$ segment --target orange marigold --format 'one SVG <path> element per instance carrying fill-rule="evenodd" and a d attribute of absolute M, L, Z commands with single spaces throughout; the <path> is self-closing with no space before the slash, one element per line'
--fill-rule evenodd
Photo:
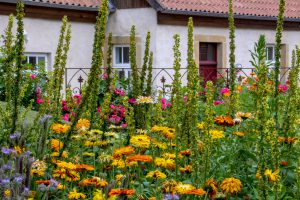
<path fill-rule="evenodd" d="M 89 129 L 90 125 L 90 121 L 86 119 L 82 119 L 78 120 L 76 127 L 77 130 L 84 130 L 82 131 Z"/>
<path fill-rule="evenodd" d="M 54 124 L 52 127 L 52 129 L 55 133 L 60 134 L 65 133 L 69 130 L 70 126 L 66 124 Z"/>
<path fill-rule="evenodd" d="M 125 146 L 127 147 L 123 147 L 115 149 L 114 150 L 114 155 L 115 159 L 117 157 L 123 156 L 121 155 L 126 155 L 130 154 L 134 152 L 134 148 L 131 146 Z"/>
<path fill-rule="evenodd" d="M 52 150 L 53 148 L 56 152 L 57 151 L 62 148 L 64 144 L 62 144 L 64 143 L 57 139 L 53 139 L 51 140 L 51 144 Z"/>
<path fill-rule="evenodd" d="M 135 194 L 135 190 L 133 189 L 111 189 L 109 193 L 109 196 L 111 196 L 118 195 L 116 196 L 125 195 L 131 195 Z"/>
<path fill-rule="evenodd" d="M 142 155 L 138 154 L 136 155 L 128 156 L 126 161 L 130 163 L 131 162 L 152 162 L 152 160 L 153 160 L 151 156 L 147 155 Z"/>
<path fill-rule="evenodd" d="M 79 171 L 85 170 L 88 171 L 93 171 L 94 170 L 94 166 L 85 164 L 77 164 L 76 166 L 76 170 Z"/>
<path fill-rule="evenodd" d="M 186 191 L 185 194 L 188 194 L 201 196 L 206 194 L 206 192 L 201 188 L 197 189 L 194 189 Z"/>
<path fill-rule="evenodd" d="M 105 187 L 109 184 L 108 183 L 107 181 L 102 179 L 98 177 L 95 177 L 91 178 L 85 179 L 80 182 L 79 181 L 79 186 L 95 186 L 97 188 L 101 187 Z"/>

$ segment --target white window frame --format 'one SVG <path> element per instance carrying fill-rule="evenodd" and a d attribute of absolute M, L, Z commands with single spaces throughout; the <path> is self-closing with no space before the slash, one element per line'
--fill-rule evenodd
<path fill-rule="evenodd" d="M 118 70 L 119 74 L 119 77 L 121 73 L 120 72 L 124 71 L 125 78 L 129 78 L 130 77 L 131 69 L 130 61 L 129 59 L 129 63 L 118 63 L 116 61 L 116 54 L 117 56 L 116 51 L 117 51 L 116 48 L 121 47 L 122 49 L 122 55 L 121 53 L 122 58 L 122 62 L 123 62 L 123 48 L 126 47 L 130 48 L 130 45 L 126 44 L 119 45 L 119 44 L 117 45 L 113 45 L 113 56 L 112 54 L 113 60 L 113 68 L 116 69 L 120 69 Z"/>
<path fill-rule="evenodd" d="M 275 65 L 275 44 L 267 44 L 266 47 L 266 62 L 270 63 L 272 65 L 269 67 L 274 67 Z M 267 49 L 271 47 L 272 49 L 273 47 L 273 53 L 272 57 L 273 55 L 273 60 L 269 60 L 268 57 L 268 53 Z"/>
<path fill-rule="evenodd" d="M 29 63 L 29 57 L 36 57 L 36 61 L 38 62 L 38 57 L 44 57 L 45 59 L 45 71 L 48 71 L 49 63 L 49 58 L 48 60 L 49 54 L 50 53 L 39 53 L 25 52 L 24 55 L 26 58 L 26 63 L 30 64 Z"/>

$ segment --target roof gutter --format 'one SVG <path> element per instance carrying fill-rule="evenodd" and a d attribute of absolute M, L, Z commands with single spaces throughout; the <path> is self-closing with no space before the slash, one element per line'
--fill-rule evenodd
<path fill-rule="evenodd" d="M 41 2 L 37 2 L 25 0 L 23 2 L 25 5 L 42 7 L 51 8 L 65 9 L 72 10 L 85 11 L 96 12 L 98 11 L 98 7 L 92 7 L 78 6 L 72 5 L 58 4 Z M 18 0 L 0 0 L 0 3 L 5 3 L 16 4 Z M 111 13 L 116 11 L 116 9 L 112 3 L 110 1 L 109 4 L 109 12 Z"/>

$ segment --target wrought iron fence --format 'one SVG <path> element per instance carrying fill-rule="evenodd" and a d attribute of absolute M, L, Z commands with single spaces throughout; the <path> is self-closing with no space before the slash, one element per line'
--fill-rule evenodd
<path fill-rule="evenodd" d="M 153 68 L 153 78 L 152 82 L 154 90 L 161 90 L 164 96 L 169 96 L 172 89 L 171 86 L 175 72 L 173 68 Z M 70 87 L 74 93 L 80 93 L 84 83 L 87 79 L 90 68 L 66 68 L 65 75 L 65 88 Z M 210 80 L 215 81 L 220 78 L 223 78 L 225 81 L 225 83 L 228 87 L 230 78 L 229 68 L 204 68 L 199 68 L 199 74 L 203 83 L 204 83 Z M 237 67 L 236 70 L 238 80 L 237 80 L 240 84 L 244 77 L 249 77 L 253 76 L 254 68 L 249 68 Z M 284 82 L 287 80 L 290 68 L 280 68 L 280 81 Z M 121 76 L 130 77 L 130 69 L 126 68 L 117 68 L 118 76 L 121 77 Z M 187 82 L 187 68 L 181 68 L 180 70 L 181 74 L 180 78 L 184 86 Z M 274 69 L 270 68 L 269 73 Z M 142 69 L 138 69 L 140 73 Z"/>

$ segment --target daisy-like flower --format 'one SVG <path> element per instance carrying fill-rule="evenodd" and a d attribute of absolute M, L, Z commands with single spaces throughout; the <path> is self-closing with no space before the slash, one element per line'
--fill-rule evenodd
<path fill-rule="evenodd" d="M 45 162 L 43 161 L 37 160 L 32 164 L 31 173 L 33 175 L 44 176 L 45 172 L 47 168 L 47 166 Z"/>
<path fill-rule="evenodd" d="M 215 118 L 215 123 L 219 125 L 228 126 L 233 126 L 234 124 L 234 123 L 233 119 L 229 116 L 219 116 Z"/>
<path fill-rule="evenodd" d="M 127 147 L 123 147 L 115 149 L 114 150 L 114 156 L 115 158 L 119 157 L 123 155 L 127 155 L 132 153 L 134 152 L 134 148 L 131 146 L 125 146 Z"/>
<path fill-rule="evenodd" d="M 166 174 L 165 174 L 158 170 L 154 170 L 156 171 L 150 171 L 146 176 L 146 178 L 149 178 L 158 179 L 156 180 L 161 179 L 165 179 L 167 177 Z"/>
<path fill-rule="evenodd" d="M 146 155 L 142 155 L 138 154 L 136 155 L 128 156 L 126 160 L 128 163 L 135 162 L 152 162 L 153 158 L 152 160 L 152 156 Z"/>
<path fill-rule="evenodd" d="M 201 123 L 197 123 L 197 129 L 202 130 L 205 128 L 205 123 L 203 122 L 199 122 Z"/>
<path fill-rule="evenodd" d="M 51 141 L 51 145 L 52 149 L 54 149 L 56 151 L 60 150 L 63 146 L 64 145 L 63 142 L 59 141 L 61 140 L 56 139 L 52 139 Z"/>
<path fill-rule="evenodd" d="M 159 158 L 155 158 L 155 161 L 154 162 L 157 167 L 160 167 L 168 169 L 175 169 L 175 160 L 171 159 Z"/>
<path fill-rule="evenodd" d="M 76 188 L 74 188 L 73 191 L 69 192 L 68 197 L 68 199 L 77 199 L 75 200 L 80 199 L 86 199 L 86 195 L 82 193 L 77 192 Z"/>
<path fill-rule="evenodd" d="M 212 139 L 220 139 L 225 137 L 224 132 L 223 131 L 215 130 L 210 130 L 209 133 L 211 135 Z"/>
<path fill-rule="evenodd" d="M 198 189 L 187 190 L 185 193 L 185 194 L 194 195 L 201 196 L 206 194 L 206 190 L 205 192 L 202 188 L 198 188 Z"/>
<path fill-rule="evenodd" d="M 151 131 L 155 133 L 160 133 L 166 138 L 171 140 L 175 138 L 175 129 L 161 126 L 154 125 L 156 126 L 152 127 Z"/>
<path fill-rule="evenodd" d="M 190 174 L 193 170 L 192 166 L 190 165 L 188 165 L 182 168 L 179 168 L 180 172 L 184 174 Z"/>
<path fill-rule="evenodd" d="M 65 133 L 69 130 L 70 126 L 66 124 L 54 124 L 52 127 L 52 129 L 55 133 L 60 134 L 61 134 Z"/>
<path fill-rule="evenodd" d="M 89 171 L 93 171 L 94 170 L 94 166 L 85 164 L 77 164 L 76 166 L 76 170 L 79 171 L 83 171 L 84 170 Z"/>
<path fill-rule="evenodd" d="M 76 129 L 81 131 L 85 131 L 90 128 L 90 121 L 86 119 L 79 119 L 76 126 Z"/>
<path fill-rule="evenodd" d="M 109 184 L 108 183 L 107 181 L 102 179 L 98 177 L 92 177 L 94 178 L 89 178 L 85 179 L 78 183 L 80 184 L 77 185 L 86 187 L 91 186 L 95 186 L 97 188 L 101 187 L 105 187 Z"/>
<path fill-rule="evenodd" d="M 140 148 L 148 148 L 150 147 L 151 139 L 149 136 L 145 135 L 134 135 L 136 136 L 132 136 L 130 140 L 130 144 L 135 147 Z"/>
<path fill-rule="evenodd" d="M 179 183 L 175 188 L 176 192 L 179 194 L 185 194 L 189 191 L 196 189 L 193 185 L 189 184 L 187 184 Z"/>
<path fill-rule="evenodd" d="M 224 179 L 220 186 L 223 192 L 231 194 L 235 194 L 241 191 L 242 188 L 242 184 L 240 180 L 233 177 L 229 178 Z"/>
<path fill-rule="evenodd" d="M 154 99 L 153 101 L 152 97 L 148 96 L 150 97 L 143 96 L 139 96 L 136 101 L 137 104 L 153 104 L 154 103 Z"/>
<path fill-rule="evenodd" d="M 237 136 L 242 137 L 246 135 L 246 133 L 242 132 L 234 132 L 233 134 Z"/>
<path fill-rule="evenodd" d="M 280 170 L 278 169 L 273 172 L 271 171 L 273 170 L 267 169 L 264 173 L 264 174 L 267 178 L 269 182 L 278 182 L 280 178 L 279 174 L 280 172 Z"/>
<path fill-rule="evenodd" d="M 125 195 L 131 195 L 135 194 L 135 190 L 133 189 L 111 189 L 111 191 L 109 193 L 110 196 L 114 196 L 114 195 L 118 196 Z"/>

